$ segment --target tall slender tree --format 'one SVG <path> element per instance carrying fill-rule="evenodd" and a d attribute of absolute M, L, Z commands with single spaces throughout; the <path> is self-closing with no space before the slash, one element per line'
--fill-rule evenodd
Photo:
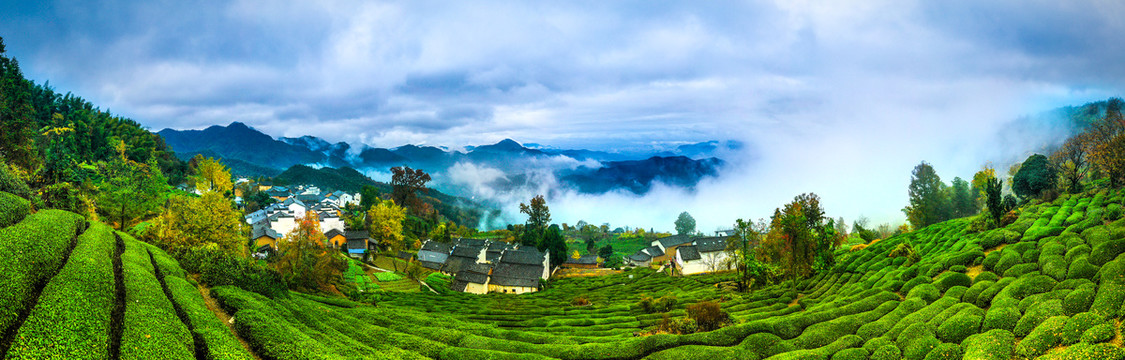
<path fill-rule="evenodd" d="M 530 200 L 530 205 L 521 203 L 520 208 L 521 213 L 528 215 L 528 219 L 525 224 L 523 240 L 524 244 L 533 246 L 540 243 L 543 239 L 546 231 L 551 219 L 549 209 L 543 196 L 538 195 Z"/>
<path fill-rule="evenodd" d="M 945 185 L 929 163 L 924 161 L 915 167 L 912 173 L 912 178 L 908 191 L 910 204 L 902 210 L 906 215 L 910 223 L 917 229 L 949 219 L 950 209 L 948 195 Z"/>

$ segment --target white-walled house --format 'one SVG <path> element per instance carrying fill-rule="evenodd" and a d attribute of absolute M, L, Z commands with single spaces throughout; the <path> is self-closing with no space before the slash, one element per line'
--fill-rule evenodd
<path fill-rule="evenodd" d="M 694 241 L 688 246 L 681 246 L 676 249 L 675 260 L 682 274 L 687 275 L 699 274 L 727 270 L 731 270 L 731 265 L 728 261 L 729 256 L 726 251 L 726 237 L 709 237 L 707 238 L 700 238 Z"/>

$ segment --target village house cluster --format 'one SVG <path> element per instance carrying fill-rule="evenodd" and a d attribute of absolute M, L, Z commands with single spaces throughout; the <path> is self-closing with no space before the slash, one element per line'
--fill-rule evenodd
<path fill-rule="evenodd" d="M 675 235 L 662 238 L 652 241 L 651 246 L 640 250 L 625 258 L 626 263 L 632 266 L 647 267 L 656 264 L 667 264 L 679 270 L 681 274 L 686 275 L 700 274 L 734 269 L 727 249 L 727 241 L 729 235 L 724 234 L 720 236 L 707 236 Z M 750 247 L 756 247 L 757 243 L 751 243 Z"/>
<path fill-rule="evenodd" d="M 292 187 L 260 185 L 258 190 L 263 191 L 278 202 L 246 215 L 245 219 L 252 229 L 251 238 L 254 242 L 256 256 L 263 257 L 277 250 L 277 244 L 284 236 L 297 227 L 298 221 L 310 212 L 317 214 L 321 231 L 325 232 L 327 240 L 326 246 L 347 252 L 350 257 L 362 258 L 365 251 L 374 251 L 376 244 L 370 237 L 367 231 L 346 230 L 340 209 L 349 204 L 359 204 L 362 195 L 346 193 L 342 191 L 322 192 L 318 187 L 304 185 Z"/>
<path fill-rule="evenodd" d="M 423 267 L 453 276 L 452 290 L 477 294 L 494 293 L 520 294 L 539 291 L 541 281 L 549 279 L 551 273 L 549 253 L 542 252 L 533 247 L 524 246 L 498 241 L 458 238 L 449 243 L 445 243 L 429 240 L 424 243 L 417 254 L 417 259 Z"/>

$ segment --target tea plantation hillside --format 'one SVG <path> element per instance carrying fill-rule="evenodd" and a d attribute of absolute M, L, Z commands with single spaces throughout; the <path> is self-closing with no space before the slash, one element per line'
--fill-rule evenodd
<path fill-rule="evenodd" d="M 1125 220 L 1120 220 L 1122 193 L 1104 192 L 1060 198 L 1052 203 L 1025 207 L 1017 221 L 1002 229 L 971 233 L 969 218 L 945 222 L 852 251 L 840 251 L 837 267 L 792 287 L 774 286 L 744 294 L 722 290 L 715 285 L 730 276 L 672 277 L 645 269 L 614 276 L 557 280 L 545 291 L 521 296 L 412 293 L 388 293 L 374 306 L 303 295 L 276 301 L 235 288 L 219 287 L 212 292 L 235 317 L 237 330 L 263 358 L 292 359 L 395 358 L 486 359 L 959 359 L 1049 358 L 1054 359 L 1123 359 L 1119 317 L 1125 313 L 1125 250 Z M 704 299 L 717 300 L 735 323 L 714 331 L 684 335 L 648 334 L 666 315 L 644 311 L 636 304 L 643 296 L 658 297 L 668 295 L 678 298 L 668 317 L 683 317 L 685 306 Z M 907 265 L 908 258 L 888 256 L 901 244 L 910 244 L 920 256 L 919 262 Z M 588 307 L 575 304 L 576 296 L 589 301 Z"/>
<path fill-rule="evenodd" d="M 75 213 L 47 209 L 29 215 L 30 204 L 25 200 L 0 192 L 0 257 L 0 329 L 4 330 L 0 344 L 0 358 L 9 359 L 253 359 L 250 353 L 240 344 L 235 336 L 204 303 L 198 289 L 189 283 L 179 265 L 159 249 L 112 230 L 102 223 L 88 223 Z"/>
<path fill-rule="evenodd" d="M 839 253 L 836 267 L 793 285 L 786 283 L 744 293 L 725 290 L 733 274 L 675 277 L 648 269 L 633 269 L 613 276 L 558 279 L 542 292 L 522 295 L 413 292 L 380 292 L 375 305 L 297 293 L 277 300 L 229 286 L 211 288 L 211 294 L 234 319 L 234 329 L 253 351 L 252 356 L 205 305 L 178 265 L 163 252 L 96 223 L 88 225 L 74 214 L 47 210 L 28 215 L 26 204 L 0 206 L 10 225 L 0 230 L 0 272 L 4 358 L 87 359 L 119 357 L 133 359 L 232 359 L 256 357 L 263 359 L 944 359 L 1125 359 L 1119 318 L 1125 314 L 1125 221 L 1121 216 L 1122 192 L 1101 191 L 1060 198 L 1054 202 L 1023 207 L 1018 220 L 1004 228 L 973 233 L 970 218 L 953 220 Z M 677 335 L 652 330 L 666 319 L 682 318 L 688 306 L 704 300 L 716 301 L 734 320 L 718 330 Z M 641 307 L 641 298 L 676 297 L 663 310 Z M 917 262 L 890 254 L 907 243 L 919 254 Z M 434 275 L 427 281 L 440 290 L 447 280 Z"/>

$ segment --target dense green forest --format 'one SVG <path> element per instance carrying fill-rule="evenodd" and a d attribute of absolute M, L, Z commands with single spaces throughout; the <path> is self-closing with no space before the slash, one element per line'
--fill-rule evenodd
<path fill-rule="evenodd" d="M 104 111 L 88 101 L 70 93 L 61 94 L 53 90 L 48 83 L 38 84 L 24 77 L 17 60 L 5 56 L 3 41 L 0 37 L 0 160 L 13 176 L 30 187 L 28 191 L 37 206 L 86 202 L 97 182 L 104 180 L 104 174 L 98 171 L 98 163 L 106 163 L 118 158 L 138 164 L 151 164 L 163 174 L 169 184 L 180 184 L 184 179 L 186 164 L 174 156 L 161 137 L 149 131 L 133 120 Z M 75 211 L 74 206 L 61 206 Z"/>

